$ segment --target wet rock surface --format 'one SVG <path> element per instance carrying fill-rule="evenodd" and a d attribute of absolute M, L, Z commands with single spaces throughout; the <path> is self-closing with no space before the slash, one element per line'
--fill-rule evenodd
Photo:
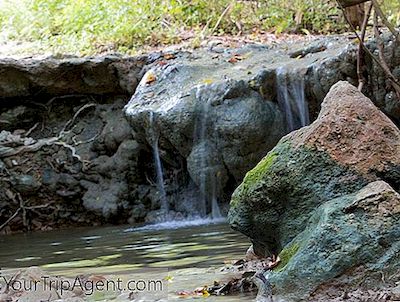
<path fill-rule="evenodd" d="M 151 145 L 156 135 L 162 160 L 173 166 L 180 166 L 183 161 L 190 178 L 206 199 L 216 198 L 221 201 L 225 201 L 234 187 L 241 181 L 246 172 L 254 166 L 276 143 L 288 130 L 285 109 L 279 101 L 276 90 L 280 83 L 277 76 L 278 70 L 290 70 L 290 75 L 282 72 L 288 81 L 297 80 L 304 85 L 299 88 L 303 93 L 305 89 L 303 79 L 309 68 L 322 62 L 334 54 L 340 54 L 342 40 L 330 39 L 326 44 L 330 51 L 311 51 L 305 55 L 303 60 L 291 58 L 285 48 L 273 48 L 262 46 L 248 46 L 241 49 L 226 49 L 212 48 L 191 53 L 179 53 L 166 55 L 150 65 L 135 93 L 125 108 L 127 118 L 141 140 Z M 290 114 L 297 124 L 301 117 L 296 107 Z M 307 104 L 305 101 L 304 114 L 308 114 Z"/>
<path fill-rule="evenodd" d="M 345 273 L 351 269 L 362 266 L 368 271 L 368 276 L 380 272 L 396 278 L 390 286 L 395 286 L 399 264 L 399 218 L 400 202 L 398 177 L 392 177 L 400 164 L 400 130 L 372 102 L 347 82 L 339 82 L 333 86 L 322 104 L 322 109 L 316 121 L 309 126 L 293 132 L 283 138 L 273 150 L 252 170 L 248 173 L 233 195 L 228 219 L 232 227 L 252 238 L 255 252 L 262 256 L 269 253 L 278 253 L 282 263 L 269 275 L 277 293 L 295 301 L 306 299 L 319 285 Z M 361 274 L 357 277 L 361 280 L 366 276 Z"/>

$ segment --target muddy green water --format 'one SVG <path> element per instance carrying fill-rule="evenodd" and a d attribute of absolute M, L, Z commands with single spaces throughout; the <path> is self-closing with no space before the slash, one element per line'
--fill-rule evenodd
<path fill-rule="evenodd" d="M 158 269 L 173 277 L 173 281 L 169 286 L 169 292 L 173 301 L 175 292 L 182 290 L 192 290 L 206 284 L 212 284 L 214 280 L 222 280 L 230 277 L 225 273 L 221 272 L 220 268 L 227 262 L 242 258 L 250 244 L 247 238 L 231 230 L 226 223 L 212 224 L 193 226 L 186 226 L 176 229 L 134 229 L 120 226 L 116 227 L 84 228 L 29 234 L 20 234 L 9 236 L 0 236 L 0 268 L 16 268 L 32 266 L 38 266 L 51 274 L 70 276 L 82 274 L 102 274 L 141 271 L 142 274 L 151 273 Z M 206 301 L 250 301 L 255 297 L 247 295 L 243 295 L 235 297 L 209 297 Z"/>

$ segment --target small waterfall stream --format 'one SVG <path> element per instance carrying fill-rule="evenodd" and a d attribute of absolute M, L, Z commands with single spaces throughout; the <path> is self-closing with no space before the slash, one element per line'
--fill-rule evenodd
<path fill-rule="evenodd" d="M 208 158 L 210 155 L 208 148 L 208 141 L 207 124 L 209 116 L 209 106 L 210 108 L 209 99 L 202 99 L 198 89 L 197 94 L 197 98 L 201 103 L 201 115 L 195 128 L 194 139 L 194 144 L 201 144 L 204 148 L 203 153 L 201 156 L 201 169 L 202 169 L 200 181 L 201 202 L 200 209 L 200 213 L 203 217 L 207 215 L 207 204 L 209 200 L 211 203 L 211 219 L 218 219 L 222 217 L 217 198 L 217 180 L 215 175 L 211 175 L 208 169 L 209 162 Z M 207 183 L 211 182 L 211 188 L 212 186 L 211 194 L 208 194 L 207 189 Z"/>
<path fill-rule="evenodd" d="M 276 70 L 277 96 L 278 103 L 282 109 L 284 111 L 287 125 L 287 131 L 290 132 L 310 124 L 308 105 L 305 95 L 304 79 L 300 72 L 295 70 L 290 73 L 283 67 L 281 67 Z M 298 74 L 298 76 L 294 77 L 290 74 Z"/>
<path fill-rule="evenodd" d="M 156 172 L 157 182 L 157 186 L 160 194 L 161 206 L 161 210 L 168 214 L 169 208 L 168 201 L 166 195 L 165 187 L 164 182 L 163 170 L 161 161 L 160 156 L 158 143 L 159 139 L 159 135 L 155 125 L 154 113 L 150 111 L 150 127 L 152 134 L 151 136 L 153 155 Z"/>

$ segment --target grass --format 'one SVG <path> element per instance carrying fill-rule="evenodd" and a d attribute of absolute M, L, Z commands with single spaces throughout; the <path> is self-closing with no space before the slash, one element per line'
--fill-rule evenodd
<path fill-rule="evenodd" d="M 199 38 L 209 35 L 234 35 L 264 31 L 279 33 L 285 32 L 314 33 L 327 33 L 341 31 L 346 28 L 334 0 L 244 0 L 240 1 L 224 0 L 209 1 L 205 0 L 101 0 L 0 0 L 0 21 L 1 27 L 0 42 L 16 41 L 30 44 L 37 50 L 49 50 L 54 53 L 72 53 L 84 55 L 107 51 L 116 51 L 126 53 L 135 52 L 145 45 L 153 46 L 179 43 L 189 31 Z M 392 21 L 399 22 L 400 16 L 400 5 L 397 0 L 385 0 L 384 7 L 389 14 Z"/>

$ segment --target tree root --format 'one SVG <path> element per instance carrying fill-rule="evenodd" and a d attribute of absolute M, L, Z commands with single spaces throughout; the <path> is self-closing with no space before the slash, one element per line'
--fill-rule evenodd
<path fill-rule="evenodd" d="M 89 103 L 81 107 L 74 115 L 64 126 L 60 132 L 57 137 L 53 137 L 40 139 L 35 142 L 32 138 L 26 137 L 22 138 L 18 135 L 14 135 L 8 132 L 2 132 L 4 137 L 6 136 L 7 141 L 3 142 L 4 143 L 0 142 L 0 158 L 9 157 L 28 152 L 35 152 L 39 150 L 44 146 L 57 145 L 61 146 L 70 150 L 72 154 L 72 156 L 82 163 L 84 169 L 86 168 L 89 162 L 82 159 L 77 153 L 75 146 L 82 144 L 88 143 L 94 140 L 97 136 L 97 135 L 88 140 L 84 141 L 77 141 L 73 138 L 74 145 L 69 144 L 64 140 L 65 136 L 71 132 L 70 128 L 76 121 L 76 120 L 81 113 L 88 108 L 94 107 L 97 105 L 93 103 Z M 23 145 L 18 147 L 10 147 L 6 144 L 12 144 L 18 144 Z M 36 125 L 29 130 L 26 135 L 27 136 L 37 127 L 37 123 Z"/>
<path fill-rule="evenodd" d="M 50 202 L 42 205 L 32 206 L 26 206 L 26 202 L 24 201 L 19 193 L 17 193 L 13 196 L 9 196 L 9 197 L 14 203 L 18 203 L 19 205 L 18 209 L 15 211 L 13 215 L 9 218 L 1 225 L 0 226 L 0 231 L 1 231 L 13 220 L 17 217 L 20 212 L 22 212 L 22 219 L 23 225 L 25 229 L 29 230 L 30 228 L 27 217 L 27 212 L 29 211 L 33 211 L 37 213 L 36 210 L 41 209 L 47 208 L 54 202 Z M 16 196 L 17 198 L 14 197 Z"/>

